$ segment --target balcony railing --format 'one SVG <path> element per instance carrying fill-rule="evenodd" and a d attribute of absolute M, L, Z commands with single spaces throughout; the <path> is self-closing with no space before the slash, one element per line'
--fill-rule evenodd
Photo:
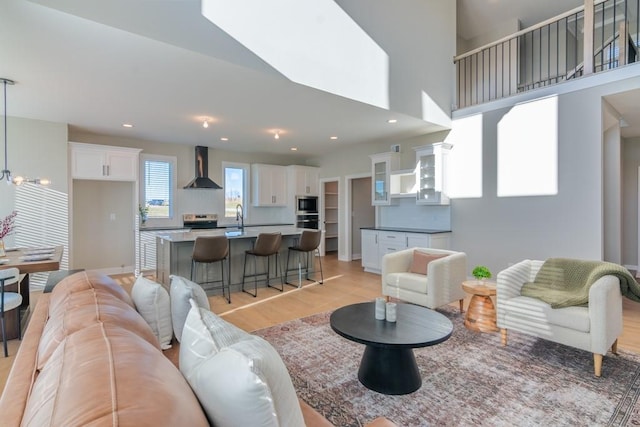
<path fill-rule="evenodd" d="M 640 20 L 638 12 L 640 0 L 606 0 L 594 5 L 593 10 L 585 16 L 584 7 L 576 8 L 561 15 L 454 58 L 457 76 L 457 104 L 454 108 L 462 108 L 487 102 L 541 87 L 555 84 L 595 72 L 599 72 L 637 61 Z M 593 21 L 593 28 L 585 29 L 585 22 Z"/>

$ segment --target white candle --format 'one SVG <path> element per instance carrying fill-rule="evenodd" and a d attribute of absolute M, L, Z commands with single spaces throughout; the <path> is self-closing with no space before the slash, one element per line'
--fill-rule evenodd
<path fill-rule="evenodd" d="M 385 318 L 385 298 L 381 297 L 377 297 L 375 301 L 375 319 L 380 320 L 384 320 Z"/>
<path fill-rule="evenodd" d="M 390 302 L 386 303 L 386 320 L 390 322 L 396 322 L 396 314 L 397 307 L 396 303 L 395 303 Z"/>

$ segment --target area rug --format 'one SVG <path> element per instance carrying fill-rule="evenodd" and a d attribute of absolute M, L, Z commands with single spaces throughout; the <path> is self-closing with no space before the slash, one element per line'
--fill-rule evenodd
<path fill-rule="evenodd" d="M 609 354 L 604 358 L 602 377 L 593 376 L 593 357 L 590 353 L 516 333 L 510 333 L 508 346 L 501 347 L 499 333 L 475 333 L 464 328 L 462 314 L 446 307 L 440 311 L 453 321 L 454 331 L 450 339 L 436 346 L 414 350 L 423 380 L 422 388 L 412 394 L 401 396 L 387 396 L 367 389 L 357 380 L 357 370 L 365 346 L 346 340 L 334 333 L 329 326 L 329 312 L 288 322 L 254 332 L 270 342 L 280 353 L 290 373 L 298 395 L 337 426 L 361 426 L 380 416 L 385 416 L 401 426 L 573 426 L 639 425 L 640 419 L 638 400 L 640 393 L 640 355 L 620 350 L 618 355 Z"/>

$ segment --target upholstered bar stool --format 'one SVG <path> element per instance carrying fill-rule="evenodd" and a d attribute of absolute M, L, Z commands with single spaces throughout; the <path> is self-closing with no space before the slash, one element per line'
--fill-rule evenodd
<path fill-rule="evenodd" d="M 296 287 L 296 285 L 288 281 L 288 276 L 291 271 L 297 271 L 298 273 L 299 281 L 297 285 L 300 289 L 302 285 L 302 268 L 301 257 L 304 253 L 305 259 L 304 267 L 305 273 L 305 279 L 307 280 L 316 281 L 309 278 L 310 257 L 314 255 L 314 252 L 317 252 L 320 269 L 320 280 L 318 283 L 323 284 L 323 276 L 321 259 L 320 255 L 319 246 L 321 239 L 321 230 L 304 230 L 297 244 L 288 248 L 286 269 L 285 278 L 285 283 Z M 298 256 L 298 264 L 297 268 L 290 268 L 290 256 L 292 251 L 297 252 Z M 315 273 L 315 269 L 311 271 Z"/>
<path fill-rule="evenodd" d="M 0 317 L 2 336 L 4 351 L 4 356 L 7 357 L 8 355 L 7 338 L 5 322 L 5 313 L 14 309 L 17 317 L 18 333 L 18 338 L 21 339 L 20 305 L 22 304 L 22 297 L 20 293 L 14 292 L 5 292 L 5 286 L 7 286 L 17 282 L 19 278 L 19 270 L 16 268 L 9 268 L 4 270 L 0 270 Z"/>
<path fill-rule="evenodd" d="M 192 256 L 191 271 L 191 280 L 206 288 L 202 285 L 213 283 L 221 283 L 221 287 L 223 296 L 229 303 L 231 302 L 230 293 L 230 272 L 227 276 L 227 280 L 225 283 L 224 264 L 228 257 L 229 251 L 229 246 L 227 236 L 200 236 L 195 239 Z M 221 279 L 208 280 L 209 275 L 208 266 L 220 261 L 221 271 Z M 197 280 L 197 270 L 198 264 L 205 264 L 204 280 L 200 281 Z M 227 290 L 227 294 L 225 297 L 225 287 Z M 218 288 L 214 287 L 206 290 Z"/>
<path fill-rule="evenodd" d="M 257 296 L 257 276 L 266 276 L 266 283 L 268 287 L 272 287 L 282 292 L 284 288 L 281 275 L 280 277 L 281 283 L 279 288 L 270 285 L 270 257 L 275 255 L 276 272 L 276 276 L 278 275 L 279 259 L 278 257 L 282 239 L 282 235 L 279 233 L 260 233 L 257 237 L 252 249 L 245 251 L 245 255 L 243 271 L 242 291 L 247 293 L 255 297 Z M 256 261 L 258 257 L 266 258 L 266 272 L 257 272 L 257 263 Z M 254 293 L 245 290 L 245 277 L 254 277 Z M 253 256 L 254 262 L 254 273 L 248 275 L 246 271 L 247 261 L 249 256 Z"/>

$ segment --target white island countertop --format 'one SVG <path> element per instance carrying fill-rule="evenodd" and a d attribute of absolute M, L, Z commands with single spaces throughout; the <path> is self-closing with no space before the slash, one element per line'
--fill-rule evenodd
<path fill-rule="evenodd" d="M 270 233 L 279 232 L 284 236 L 289 236 L 300 235 L 304 229 L 293 226 L 281 226 L 276 225 L 272 226 L 257 226 L 245 227 L 244 229 L 224 228 L 210 229 L 194 230 L 186 232 L 173 232 L 167 233 L 157 232 L 156 237 L 172 243 L 187 242 L 193 242 L 198 236 L 220 236 L 225 235 L 230 239 L 247 239 L 256 238 L 261 233 Z"/>

